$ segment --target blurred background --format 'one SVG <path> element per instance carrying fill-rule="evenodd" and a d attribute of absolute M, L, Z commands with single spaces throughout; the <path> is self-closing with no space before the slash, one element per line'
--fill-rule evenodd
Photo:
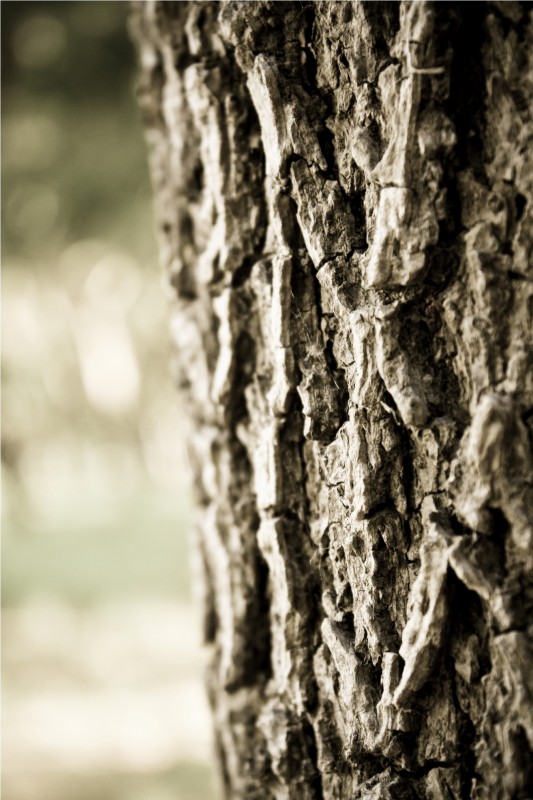
<path fill-rule="evenodd" d="M 146 154 L 134 93 L 135 55 L 127 33 L 128 2 L 2 2 L 2 408 L 3 799 L 14 800 L 208 800 L 217 796 L 211 766 L 210 724 L 201 681 L 203 670 L 198 613 L 191 599 L 188 539 L 192 521 L 182 423 L 169 373 L 166 303 L 156 254 Z"/>

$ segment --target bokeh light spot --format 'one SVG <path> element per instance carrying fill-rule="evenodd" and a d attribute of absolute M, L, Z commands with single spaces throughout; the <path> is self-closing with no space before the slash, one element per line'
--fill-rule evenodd
<path fill-rule="evenodd" d="M 15 58 L 20 66 L 31 69 L 41 69 L 47 67 L 53 63 L 65 52 L 67 44 L 67 34 L 65 26 L 59 19 L 50 15 L 39 13 L 32 16 L 20 23 L 13 37 L 12 47 Z"/>

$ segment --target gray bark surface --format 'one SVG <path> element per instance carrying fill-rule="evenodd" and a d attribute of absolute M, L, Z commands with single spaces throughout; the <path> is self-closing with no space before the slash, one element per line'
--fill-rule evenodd
<path fill-rule="evenodd" d="M 447 3 L 409 2 L 148 2 L 136 4 L 133 19 L 141 60 L 141 98 L 150 146 L 164 264 L 171 288 L 179 383 L 195 428 L 191 441 L 201 519 L 198 544 L 203 570 L 206 640 L 212 647 L 209 687 L 220 763 L 228 798 L 492 799 L 532 797 L 533 703 L 532 630 L 533 382 L 532 364 L 533 262 L 533 35 L 530 4 L 510 2 Z"/>

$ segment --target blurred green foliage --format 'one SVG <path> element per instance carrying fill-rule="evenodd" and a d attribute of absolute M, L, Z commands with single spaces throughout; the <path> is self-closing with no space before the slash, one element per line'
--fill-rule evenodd
<path fill-rule="evenodd" d="M 183 437 L 168 369 L 167 320 L 156 255 L 146 152 L 134 90 L 136 55 L 127 34 L 127 2 L 3 2 L 2 7 L 2 70 L 3 416 L 4 564 L 3 599 L 10 603 L 41 590 L 80 602 L 101 601 L 114 592 L 156 590 L 183 599 L 189 592 L 186 533 L 191 511 L 183 480 Z M 150 558 L 141 533 L 148 527 L 156 528 Z"/>
<path fill-rule="evenodd" d="M 54 258 L 63 244 L 96 235 L 134 253 L 141 261 L 153 259 L 154 245 L 151 237 L 147 203 L 149 187 L 145 153 L 133 90 L 135 56 L 133 47 L 125 33 L 128 4 L 119 2 L 2 2 L 3 209 L 3 255 L 32 256 Z"/>
<path fill-rule="evenodd" d="M 132 772 L 75 773 L 67 766 L 77 754 L 66 727 L 62 764 L 48 763 L 44 773 L 31 754 L 46 746 L 46 726 L 55 726 L 56 738 L 63 735 L 43 704 L 38 717 L 25 716 L 47 679 L 57 713 L 66 697 L 61 669 L 51 676 L 35 659 L 43 640 L 52 652 L 63 635 L 60 628 L 41 629 L 48 603 L 57 604 L 71 620 L 111 613 L 113 603 L 132 602 L 129 618 L 134 626 L 138 608 L 156 608 L 159 601 L 180 609 L 190 602 L 188 535 L 192 523 L 182 419 L 169 375 L 168 324 L 155 246 L 146 151 L 134 91 L 136 54 L 127 34 L 128 2 L 1 2 L 2 38 L 2 600 L 9 622 L 3 642 L 9 661 L 4 673 L 9 721 L 4 723 L 6 745 L 15 754 L 5 766 L 5 796 L 12 800 L 106 798 L 113 800 L 204 799 L 213 797 L 212 775 L 201 755 L 197 764 L 182 760 L 142 774 L 132 765 Z M 72 665 L 68 679 L 82 695 L 85 681 Z M 79 720 L 80 736 L 99 737 L 98 728 Z M 187 737 L 187 720 L 176 718 L 171 727 L 182 726 Z M 155 688 L 138 688 L 146 699 Z M 188 679 L 200 677 L 196 665 Z M 183 641 L 192 634 L 183 627 Z"/>

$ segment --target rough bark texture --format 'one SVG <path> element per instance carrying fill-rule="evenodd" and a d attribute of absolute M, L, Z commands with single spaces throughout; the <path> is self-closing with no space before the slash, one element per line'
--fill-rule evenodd
<path fill-rule="evenodd" d="M 180 383 L 196 428 L 192 444 L 201 512 L 199 543 L 204 571 L 206 639 L 213 646 L 209 686 L 226 795 L 236 798 L 477 798 L 485 800 L 531 797 L 533 733 L 532 606 L 532 451 L 533 33 L 529 3 L 250 2 L 182 3 L 149 1 L 136 5 L 134 17 L 142 64 L 141 95 L 151 147 L 164 261 L 172 291 Z"/>

